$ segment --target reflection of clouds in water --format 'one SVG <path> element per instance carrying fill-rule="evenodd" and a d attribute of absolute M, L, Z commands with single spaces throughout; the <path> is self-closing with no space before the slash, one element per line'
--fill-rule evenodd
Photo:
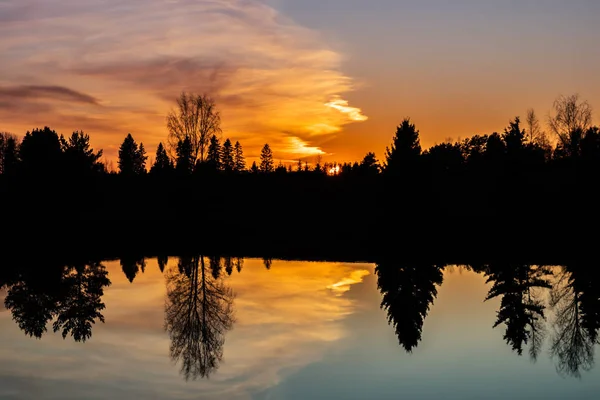
<path fill-rule="evenodd" d="M 354 303 L 340 294 L 338 289 L 362 282 L 362 277 L 369 274 L 364 265 L 351 265 L 332 263 L 314 263 L 274 261 L 270 271 L 266 271 L 260 260 L 247 260 L 244 273 L 232 279 L 232 286 L 238 295 L 235 308 L 239 319 L 232 333 L 226 340 L 224 364 L 213 381 L 221 381 L 229 396 L 239 392 L 254 392 L 264 390 L 277 384 L 283 377 L 320 359 L 324 351 L 336 341 L 345 336 L 342 319 L 353 311 Z"/>
<path fill-rule="evenodd" d="M 11 344 L 10 348 L 0 346 L 0 358 L 5 361 L 0 367 L 0 397 L 9 397 L 18 392 L 17 398 L 85 398 L 92 392 L 103 398 L 121 399 L 140 398 L 213 399 L 246 399 L 275 385 L 287 375 L 320 359 L 325 350 L 346 334 L 342 319 L 354 310 L 354 303 L 339 290 L 361 281 L 371 266 L 327 263 L 286 262 L 274 261 L 270 271 L 265 270 L 262 260 L 247 260 L 241 273 L 235 273 L 224 281 L 237 295 L 234 304 L 237 321 L 225 339 L 223 364 L 209 379 L 186 384 L 179 374 L 179 366 L 172 363 L 169 357 L 169 340 L 163 329 L 165 292 L 165 278 L 160 272 L 156 260 L 148 260 L 145 272 L 138 274 L 132 284 L 126 278 L 118 261 L 105 263 L 112 283 L 104 292 L 106 324 L 95 325 L 91 340 L 84 345 L 63 339 L 57 334 L 48 333 L 40 342 L 27 338 L 9 318 L 0 319 L 0 341 Z M 25 380 L 29 382 L 27 389 L 17 383 Z"/>

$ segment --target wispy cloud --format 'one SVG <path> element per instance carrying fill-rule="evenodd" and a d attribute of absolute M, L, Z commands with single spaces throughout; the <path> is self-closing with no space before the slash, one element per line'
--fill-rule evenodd
<path fill-rule="evenodd" d="M 0 48 L 3 58 L 0 86 L 9 87 L 9 94 L 62 101 L 32 115 L 30 102 L 0 109 L 4 129 L 18 132 L 43 119 L 49 124 L 68 131 L 78 129 L 89 130 L 97 146 L 104 147 L 120 142 L 128 131 L 151 147 L 166 136 L 164 116 L 181 90 L 211 93 L 222 110 L 224 135 L 241 141 L 250 153 L 258 153 L 257 149 L 266 142 L 272 143 L 276 158 L 291 158 L 328 153 L 317 146 L 316 137 L 338 134 L 344 125 L 365 120 L 361 110 L 349 104 L 342 96 L 353 89 L 353 81 L 340 71 L 341 55 L 325 46 L 318 33 L 298 25 L 259 0 L 178 0 L 149 2 L 144 0 L 89 2 L 58 0 L 41 3 L 33 0 L 9 0 L 1 3 Z M 112 127 L 107 131 L 94 131 L 104 122 Z M 85 123 L 85 117 L 96 122 L 89 128 Z M 77 102 L 77 107 L 63 105 L 65 101 Z M 0 103 L 11 103 L 0 97 Z"/>
<path fill-rule="evenodd" d="M 21 85 L 19 86 L 14 86 L 0 87 L 0 97 L 26 99 L 47 99 L 67 101 L 73 102 L 86 103 L 94 105 L 98 105 L 98 101 L 93 97 L 62 86 L 41 86 Z"/>

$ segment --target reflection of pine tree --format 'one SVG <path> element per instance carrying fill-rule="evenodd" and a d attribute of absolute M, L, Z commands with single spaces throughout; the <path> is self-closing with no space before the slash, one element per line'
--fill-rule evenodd
<path fill-rule="evenodd" d="M 266 269 L 269 271 L 272 265 L 272 259 L 270 258 L 263 258 L 263 263 Z"/>
<path fill-rule="evenodd" d="M 589 271 L 589 266 L 564 267 L 557 283 L 552 291 L 552 298 L 551 303 L 555 310 L 554 336 L 552 341 L 551 354 L 558 359 L 557 370 L 561 373 L 577 377 L 581 377 L 581 371 L 589 371 L 594 366 L 594 347 L 598 340 L 598 331 L 600 323 L 600 291 L 594 271 Z"/>
<path fill-rule="evenodd" d="M 102 301 L 103 288 L 111 283 L 107 276 L 108 274 L 104 266 L 99 263 L 91 263 L 87 265 L 80 265 L 67 267 L 62 282 L 65 289 L 65 295 L 61 300 L 57 318 L 53 325 L 54 332 L 62 330 L 63 339 L 70 333 L 76 341 L 85 341 L 91 337 L 92 325 L 97 319 L 104 323 L 104 318 L 100 311 L 106 307 Z"/>
<path fill-rule="evenodd" d="M 526 265 L 491 265 L 488 271 L 488 283 L 493 282 L 493 285 L 488 294 L 486 301 L 499 296 L 502 297 L 500 309 L 497 314 L 497 319 L 494 328 L 505 322 L 506 328 L 504 339 L 520 356 L 523 351 L 523 345 L 530 343 L 530 355 L 532 359 L 536 360 L 545 336 L 544 325 L 545 317 L 544 313 L 545 307 L 542 301 L 537 298 L 536 288 L 550 288 L 551 286 L 547 278 L 552 272 L 546 267 L 537 267 Z"/>
<path fill-rule="evenodd" d="M 230 288 L 226 287 L 222 279 L 216 278 L 206 272 L 204 257 L 199 256 L 184 259 L 180 259 L 179 268 L 183 273 L 171 270 L 167 275 L 167 300 L 165 312 L 165 328 L 171 339 L 170 353 L 173 360 L 181 362 L 181 371 L 186 380 L 190 378 L 207 377 L 218 368 L 223 356 L 224 334 L 232 328 L 234 322 L 233 309 L 233 303 L 234 295 Z"/>
<path fill-rule="evenodd" d="M 231 257 L 225 257 L 224 260 L 224 267 L 227 274 L 228 275 L 230 276 L 232 274 L 233 270 L 233 262 Z"/>
<path fill-rule="evenodd" d="M 215 256 L 211 256 L 213 257 L 209 257 L 209 262 L 212 275 L 214 279 L 218 279 L 220 277 L 222 268 L 222 261 L 221 257 Z"/>
<path fill-rule="evenodd" d="M 164 270 L 168 262 L 168 256 L 161 255 L 163 256 L 157 256 L 157 262 L 161 273 L 165 271 Z"/>
<path fill-rule="evenodd" d="M 120 260 L 121 267 L 128 280 L 132 283 L 141 268 L 142 274 L 145 270 L 146 265 L 144 257 L 139 257 L 124 256 Z"/>
<path fill-rule="evenodd" d="M 418 345 L 421 339 L 424 321 L 437 294 L 436 285 L 441 285 L 443 281 L 442 269 L 436 266 L 427 265 L 413 266 L 396 266 L 392 263 L 385 262 L 378 265 L 376 271 L 378 278 L 378 287 L 382 295 L 381 307 L 387 311 L 389 323 L 393 325 L 401 345 L 410 353 Z"/>
<path fill-rule="evenodd" d="M 239 274 L 243 268 L 244 262 L 244 260 L 245 259 L 237 257 L 235 261 L 236 270 L 237 270 Z"/>

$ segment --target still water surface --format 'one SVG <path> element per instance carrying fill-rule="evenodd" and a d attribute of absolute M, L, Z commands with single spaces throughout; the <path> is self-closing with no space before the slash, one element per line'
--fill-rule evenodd
<path fill-rule="evenodd" d="M 551 268 L 553 290 L 539 286 L 518 295 L 520 307 L 515 305 L 515 293 L 509 290 L 485 302 L 500 278 L 487 283 L 489 276 L 464 267 L 451 267 L 377 273 L 376 265 L 246 259 L 211 261 L 207 258 L 169 258 L 166 263 L 157 259 L 112 261 L 63 269 L 59 277 L 61 290 L 49 287 L 54 277 L 33 278 L 25 273 L 2 283 L 0 323 L 0 398 L 7 399 L 462 399 L 600 399 L 600 371 L 593 366 L 593 351 L 599 350 L 588 318 L 580 325 L 573 295 L 568 291 L 570 282 L 560 266 Z M 539 315 L 541 309 L 547 320 L 533 318 L 522 324 L 522 315 Z M 508 317 L 494 329 L 498 317 Z"/>

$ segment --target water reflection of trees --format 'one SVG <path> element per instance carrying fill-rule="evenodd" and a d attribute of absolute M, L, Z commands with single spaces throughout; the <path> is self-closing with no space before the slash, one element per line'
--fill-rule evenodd
<path fill-rule="evenodd" d="M 378 286 L 382 295 L 381 307 L 387 311 L 388 321 L 394 328 L 400 344 L 410 353 L 421 341 L 423 324 L 431 306 L 437 295 L 437 285 L 441 285 L 443 280 L 443 268 L 433 265 L 399 265 L 392 261 L 383 261 L 377 265 L 376 272 L 378 279 Z"/>
<path fill-rule="evenodd" d="M 562 268 L 557 281 L 551 292 L 551 304 L 555 311 L 554 334 L 551 347 L 551 355 L 557 359 L 557 369 L 559 373 L 579 377 L 582 371 L 589 371 L 594 365 L 594 355 L 595 345 L 599 343 L 598 338 L 598 332 L 600 328 L 600 293 L 599 282 L 594 271 L 588 266 L 575 264 Z"/>
<path fill-rule="evenodd" d="M 167 287 L 167 300 L 165 308 L 165 328 L 171 340 L 170 353 L 173 360 L 181 363 L 181 373 L 186 379 L 202 377 L 208 377 L 213 372 L 217 370 L 222 359 L 225 333 L 232 328 L 234 321 L 234 312 L 233 305 L 234 295 L 231 289 L 225 285 L 224 280 L 220 276 L 221 261 L 216 258 L 209 258 L 210 273 L 207 269 L 204 256 L 180 257 L 177 269 L 171 269 L 166 273 Z"/>
<path fill-rule="evenodd" d="M 64 339 L 70 334 L 75 341 L 85 341 L 91 337 L 93 324 L 97 321 L 105 322 L 102 312 L 105 306 L 102 300 L 104 288 L 110 284 L 105 267 L 99 262 L 73 264 L 63 267 L 59 265 L 50 265 L 41 272 L 38 268 L 26 267 L 18 268 L 16 273 L 4 282 L 7 288 L 7 294 L 5 300 L 5 307 L 11 311 L 13 319 L 26 334 L 32 337 L 41 338 L 47 330 L 47 324 L 54 319 L 53 326 L 54 333 L 60 331 Z"/>
<path fill-rule="evenodd" d="M 494 329 L 504 323 L 506 327 L 504 337 L 505 341 L 521 356 L 523 350 L 523 346 L 529 344 L 529 353 L 532 360 L 536 360 L 542 347 L 546 332 L 545 327 L 546 318 L 545 313 L 546 306 L 540 296 L 541 292 L 537 289 L 548 289 L 552 287 L 549 278 L 552 274 L 548 267 L 506 263 L 508 264 L 493 264 L 488 266 L 486 275 L 488 276 L 487 283 L 493 283 L 485 301 L 501 296 L 501 303 Z"/>
<path fill-rule="evenodd" d="M 494 327 L 505 326 L 503 339 L 518 355 L 522 355 L 527 345 L 532 361 L 537 360 L 549 331 L 552 331 L 549 340 L 550 355 L 555 359 L 558 373 L 580 378 L 582 372 L 593 368 L 595 345 L 600 343 L 600 282 L 594 270 L 585 265 L 573 264 L 560 268 L 555 268 L 517 263 L 495 263 L 487 265 L 475 265 L 469 268 L 486 276 L 490 289 L 485 300 L 499 298 L 500 305 Z M 400 344 L 409 353 L 420 344 L 424 321 L 437 295 L 437 287 L 442 284 L 444 268 L 428 264 L 404 266 L 385 260 L 377 265 L 378 286 L 382 296 L 381 307 L 387 311 L 388 321 L 394 328 Z M 554 312 L 551 319 L 547 314 L 548 309 Z"/>

